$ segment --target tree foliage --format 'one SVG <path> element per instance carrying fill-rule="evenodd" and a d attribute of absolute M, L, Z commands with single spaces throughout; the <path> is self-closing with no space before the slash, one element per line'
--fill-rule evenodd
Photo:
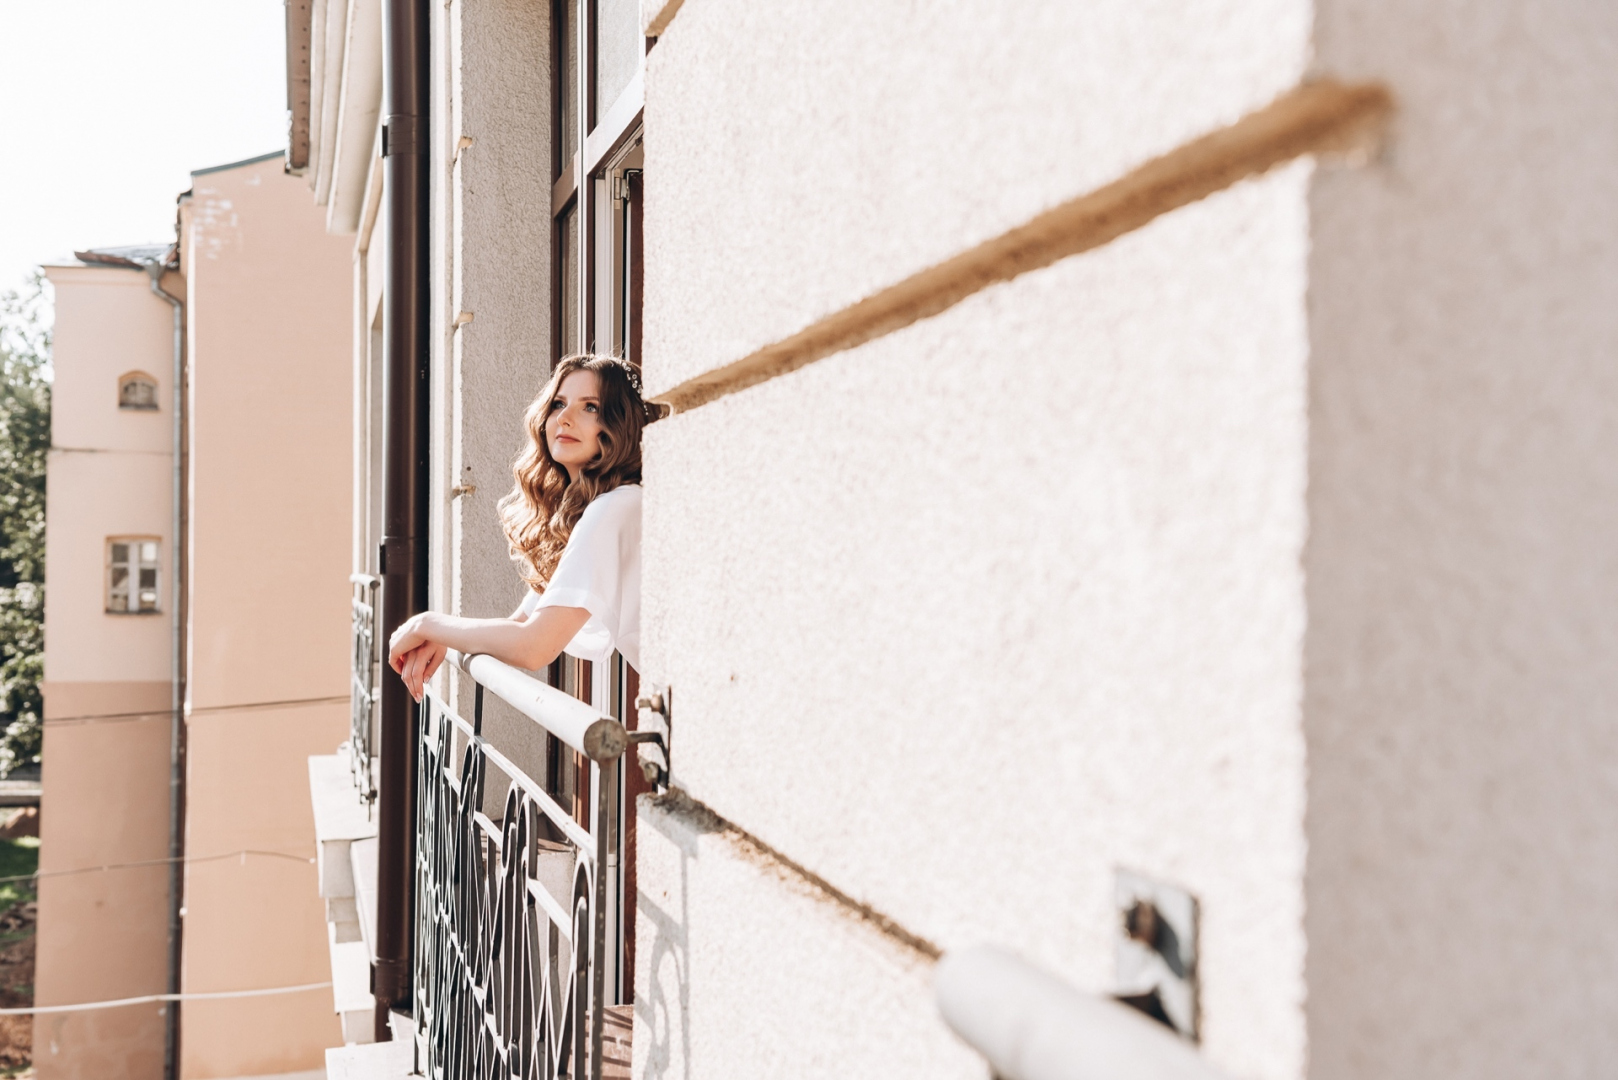
<path fill-rule="evenodd" d="M 39 762 L 42 742 L 42 705 L 46 463 L 50 440 L 51 340 L 50 313 L 42 276 L 36 272 L 23 289 L 0 294 L 0 776 L 20 766 Z"/>

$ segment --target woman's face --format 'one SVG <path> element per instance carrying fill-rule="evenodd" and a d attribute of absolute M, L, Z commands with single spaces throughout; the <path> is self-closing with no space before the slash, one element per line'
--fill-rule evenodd
<path fill-rule="evenodd" d="M 600 379 L 593 371 L 574 371 L 565 378 L 550 404 L 545 426 L 547 444 L 551 458 L 567 470 L 570 480 L 577 478 L 581 469 L 601 453 Z"/>

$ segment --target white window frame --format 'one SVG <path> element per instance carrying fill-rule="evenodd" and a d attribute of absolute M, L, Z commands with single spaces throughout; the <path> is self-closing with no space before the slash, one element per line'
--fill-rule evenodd
<path fill-rule="evenodd" d="M 160 537 L 135 535 L 108 537 L 105 546 L 104 596 L 106 613 L 116 615 L 137 615 L 160 614 L 162 610 L 162 550 Z M 142 581 L 146 571 L 150 571 L 151 584 L 148 588 Z M 122 581 L 115 580 L 119 569 L 125 571 Z M 124 549 L 124 558 L 120 561 L 117 557 L 119 547 Z"/>

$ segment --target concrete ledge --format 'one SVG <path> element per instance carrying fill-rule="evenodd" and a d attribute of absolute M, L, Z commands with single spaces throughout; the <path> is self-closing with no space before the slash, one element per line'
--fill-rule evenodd
<path fill-rule="evenodd" d="M 355 841 L 350 845 L 350 867 L 354 889 L 355 904 L 361 935 L 370 953 L 374 955 L 374 943 L 376 934 L 377 842 L 375 836 Z"/>
<path fill-rule="evenodd" d="M 326 1080 L 402 1080 L 410 1075 L 413 1064 L 413 1048 L 411 1043 L 398 1040 L 361 1046 L 349 1046 L 327 1049 L 326 1054 Z"/>
<path fill-rule="evenodd" d="M 328 900 L 355 896 L 355 885 L 352 874 L 350 847 L 353 841 L 374 838 L 377 834 L 375 821 L 370 819 L 354 787 L 348 757 L 343 754 L 312 756 L 308 759 L 311 795 L 319 854 L 320 895 Z"/>
<path fill-rule="evenodd" d="M 311 756 L 308 760 L 310 783 L 317 842 L 359 839 L 378 835 L 376 823 L 368 815 L 354 786 L 347 754 Z"/>
<path fill-rule="evenodd" d="M 337 941 L 336 924 L 328 924 L 329 943 L 334 1009 L 342 1023 L 345 1043 L 368 1043 L 374 1041 L 374 1024 L 375 1000 L 370 991 L 370 972 L 371 956 L 364 941 Z"/>

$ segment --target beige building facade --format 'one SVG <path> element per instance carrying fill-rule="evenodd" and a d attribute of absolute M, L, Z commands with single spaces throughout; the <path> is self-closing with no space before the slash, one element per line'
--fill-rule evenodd
<path fill-rule="evenodd" d="M 168 856 L 172 611 L 172 312 L 137 266 L 78 260 L 45 268 L 54 292 L 52 435 L 47 477 L 45 756 L 51 763 L 51 792 L 43 805 L 35 1002 L 52 1005 L 159 994 L 166 990 L 169 880 L 163 864 L 106 873 L 54 876 L 80 867 L 161 860 Z M 163 1007 L 150 1004 L 105 1011 L 46 1015 L 35 1019 L 35 1068 L 41 1077 L 162 1076 L 164 1049 Z M 184 278 L 173 272 L 162 275 L 163 289 L 183 296 Z M 120 610 L 111 610 L 114 571 L 121 571 Z M 162 246 L 112 257 L 164 257 Z M 149 545 L 145 565 L 153 580 L 141 583 L 141 547 Z M 124 393 L 143 382 L 152 392 Z"/>
<path fill-rule="evenodd" d="M 173 308 L 152 293 L 145 262 L 167 263 L 162 286 L 183 303 L 186 411 L 182 881 L 179 1032 L 168 1074 L 191 1079 L 322 1076 L 324 1049 L 342 1039 L 331 1005 L 304 759 L 339 738 L 346 724 L 348 521 L 350 250 L 329 235 L 277 154 L 193 173 L 193 189 L 181 197 L 176 247 L 82 253 L 75 263 L 47 268 L 56 292 L 56 370 L 49 482 L 45 750 L 52 778 L 41 850 L 45 873 L 110 864 L 107 872 L 46 878 L 42 883 L 37 1002 L 45 1006 L 163 994 L 171 983 L 169 937 L 173 604 Z M 43 1015 L 35 1021 L 40 1077 L 153 1078 L 165 1075 L 165 1023 L 176 1005 L 152 1004 Z M 308 987 L 260 997 L 184 1000 L 184 996 Z"/>
<path fill-rule="evenodd" d="M 1616 394 L 1606 362 L 1618 344 L 1618 214 L 1607 194 L 1618 16 L 1595 2 L 1488 8 L 1287 0 L 1241 5 L 763 5 L 724 0 L 430 6 L 425 116 L 391 111 L 366 57 L 389 53 L 389 19 L 315 2 L 302 31 L 324 51 L 294 86 L 294 151 L 334 232 L 355 231 L 356 351 L 355 572 L 384 575 L 387 390 L 391 156 L 425 156 L 426 604 L 478 617 L 508 613 L 522 592 L 494 519 L 525 404 L 558 356 L 584 347 L 627 354 L 667 413 L 646 435 L 644 687 L 662 692 L 637 714 L 573 670 L 549 678 L 605 713 L 667 732 L 667 753 L 645 746 L 657 792 L 622 783 L 620 863 L 571 857 L 614 881 L 617 955 L 597 1003 L 633 1014 L 633 1076 L 1055 1077 L 973 1035 L 936 977 L 938 963 L 993 945 L 1089 1000 L 1152 998 L 1204 1067 L 1261 1080 L 1599 1075 L 1618 1050 L 1607 1022 L 1618 943 L 1602 918 L 1618 892 L 1608 821 L 1618 750 L 1610 722 Z M 557 728 L 517 719 L 486 691 L 480 735 L 563 798 Z M 446 1034 L 426 1024 L 444 972 L 432 935 L 416 938 L 410 1054 L 432 1064 Z M 358 212 L 346 212 L 352 124 L 378 124 Z M 445 666 L 432 724 L 476 710 L 470 672 Z M 513 824 L 494 782 L 480 805 L 490 840 Z M 1153 932 L 1140 966 L 1143 902 L 1175 933 Z"/>

